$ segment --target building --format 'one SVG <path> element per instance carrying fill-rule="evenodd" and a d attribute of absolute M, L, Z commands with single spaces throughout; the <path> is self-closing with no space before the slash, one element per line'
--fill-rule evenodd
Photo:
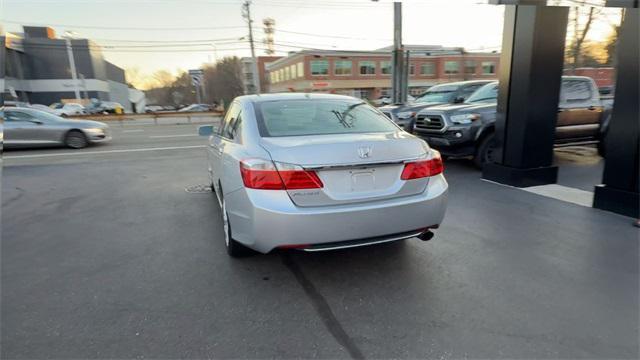
<path fill-rule="evenodd" d="M 130 110 L 129 90 L 126 84 L 124 70 L 105 60 L 100 46 L 88 39 L 74 39 L 70 40 L 78 81 L 74 84 L 71 74 L 69 56 L 67 49 L 66 39 L 57 38 L 53 29 L 45 27 L 37 27 L 23 26 L 24 33 L 7 33 L 5 39 L 3 48 L 4 52 L 6 73 L 3 87 L 5 100 L 13 100 L 48 105 L 55 102 L 66 101 L 88 102 L 92 98 L 108 101 L 114 101 L 123 105 L 126 110 Z M 75 91 L 77 87 L 80 93 L 80 99 L 76 99 Z"/>
<path fill-rule="evenodd" d="M 303 50 L 274 61 L 267 66 L 269 84 L 268 88 L 269 92 L 313 92 L 317 91 L 344 94 L 363 98 L 374 99 L 390 94 L 392 65 L 391 60 L 391 47 L 370 51 Z M 461 48 L 447 48 L 440 46 L 410 46 L 404 48 L 410 52 L 409 73 L 409 93 L 417 96 L 431 86 L 440 83 L 462 80 L 483 79 L 497 79 L 500 54 L 495 52 L 485 53 L 467 52 Z"/>
<path fill-rule="evenodd" d="M 258 67 L 257 65 L 258 77 L 258 85 L 261 93 L 268 92 L 268 88 L 269 82 L 267 78 L 267 71 L 266 67 L 273 62 L 283 57 L 279 56 L 259 56 L 257 59 Z M 255 93 L 254 88 L 254 73 L 253 60 L 250 56 L 241 58 L 242 66 L 243 83 L 245 91 L 245 94 L 250 94 Z"/>

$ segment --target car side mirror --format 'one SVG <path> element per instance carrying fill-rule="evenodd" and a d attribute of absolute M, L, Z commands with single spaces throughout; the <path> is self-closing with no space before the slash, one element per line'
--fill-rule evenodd
<path fill-rule="evenodd" d="M 213 135 L 213 134 L 218 132 L 218 128 L 217 126 L 209 125 L 205 125 L 198 127 L 198 132 L 199 136 L 205 136 L 207 137 Z"/>
<path fill-rule="evenodd" d="M 454 102 L 455 104 L 462 103 L 466 100 L 462 97 L 456 97 L 454 100 Z"/>

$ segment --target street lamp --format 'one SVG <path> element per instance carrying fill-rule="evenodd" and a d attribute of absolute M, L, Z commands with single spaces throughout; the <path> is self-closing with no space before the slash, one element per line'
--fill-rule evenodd
<path fill-rule="evenodd" d="M 79 99 L 81 98 L 80 94 L 80 90 L 77 79 L 77 75 L 74 57 L 71 42 L 72 37 L 73 39 L 74 31 L 65 31 L 64 36 L 66 42 L 66 46 L 72 80 L 75 94 L 75 99 Z"/>

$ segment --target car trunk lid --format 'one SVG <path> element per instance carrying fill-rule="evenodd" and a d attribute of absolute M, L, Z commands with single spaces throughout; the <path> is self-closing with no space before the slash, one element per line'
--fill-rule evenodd
<path fill-rule="evenodd" d="M 393 198 L 412 195 L 423 192 L 428 182 L 427 178 L 404 181 L 400 177 L 406 161 L 424 157 L 428 150 L 427 144 L 404 131 L 387 133 L 351 134 L 262 138 L 261 144 L 270 154 L 273 161 L 299 165 L 306 169 L 315 171 L 323 184 L 322 189 L 287 190 L 291 198 L 297 206 L 319 206 L 336 205 Z"/>

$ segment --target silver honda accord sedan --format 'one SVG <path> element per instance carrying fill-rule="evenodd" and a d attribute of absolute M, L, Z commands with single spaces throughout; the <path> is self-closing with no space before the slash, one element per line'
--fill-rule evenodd
<path fill-rule="evenodd" d="M 76 120 L 66 119 L 50 113 L 28 108 L 0 108 L 0 118 L 4 118 L 4 147 L 62 145 L 77 149 L 85 147 L 92 143 L 105 142 L 111 139 L 108 125 L 100 122 L 87 120 Z"/>
<path fill-rule="evenodd" d="M 433 236 L 432 230 L 442 222 L 446 210 L 448 185 L 443 175 L 443 164 L 438 152 L 429 148 L 426 142 L 404 131 L 376 109 L 359 99 L 340 95 L 289 93 L 283 94 L 252 95 L 237 97 L 231 104 L 220 127 L 200 126 L 199 135 L 208 136 L 208 170 L 212 187 L 222 210 L 227 250 L 232 257 L 248 253 L 247 248 L 266 253 L 276 248 L 318 251 L 353 247 L 400 240 L 416 237 L 427 240 Z"/>

